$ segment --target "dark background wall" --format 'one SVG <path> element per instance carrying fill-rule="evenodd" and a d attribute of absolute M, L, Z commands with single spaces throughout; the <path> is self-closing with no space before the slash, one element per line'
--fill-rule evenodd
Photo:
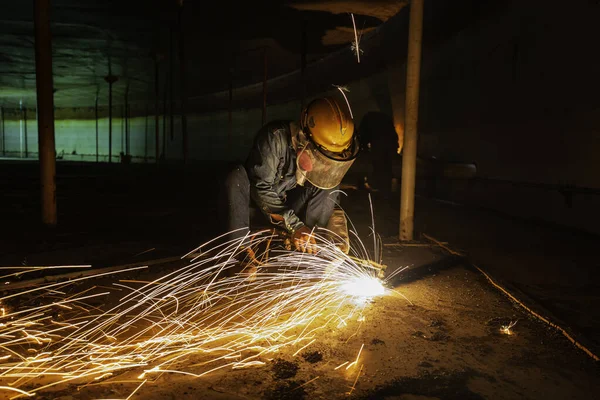
<path fill-rule="evenodd" d="M 514 216 L 536 219 L 600 234 L 600 162 L 597 155 L 600 150 L 600 57 L 596 43 L 600 35 L 600 0 L 577 0 L 570 2 L 532 0 L 488 3 L 464 2 L 462 13 L 473 13 L 446 30 L 435 24 L 436 3 L 430 1 L 426 10 L 419 129 L 420 176 L 425 171 L 434 171 L 419 181 L 418 189 L 421 194 L 499 211 Z M 332 84 L 346 84 L 358 127 L 362 116 L 371 110 L 393 115 L 398 131 L 402 133 L 406 39 L 406 9 L 365 40 L 365 52 L 361 65 L 356 65 L 351 52 L 346 48 L 338 55 L 318 61 L 306 70 L 311 82 L 325 75 L 327 82 L 320 85 L 332 94 Z M 191 99 L 188 121 L 190 157 L 197 160 L 243 160 L 261 121 L 262 85 L 258 84 L 234 89 L 234 111 L 229 125 L 228 91 Z M 81 108 L 63 108 L 56 111 L 57 152 L 65 160 L 96 161 L 96 127 L 93 107 Z M 113 113 L 113 162 L 125 146 L 128 131 L 133 162 L 152 161 L 155 153 L 154 100 L 150 97 L 147 102 L 132 104 L 129 128 L 125 129 L 122 104 L 117 105 Z M 27 111 L 27 126 L 24 132 L 21 110 L 5 107 L 1 149 L 8 156 L 21 157 L 26 134 L 28 157 L 37 157 L 37 133 L 34 108 Z M 173 130 L 159 118 L 159 146 L 161 155 L 164 134 L 167 160 L 178 161 L 182 155 L 181 128 L 177 107 Z M 300 105 L 295 88 L 287 102 L 269 96 L 268 119 L 297 117 Z M 99 109 L 99 161 L 107 161 L 107 113 L 105 105 Z M 449 177 L 447 163 L 474 163 L 478 169 L 471 179 Z M 300 80 L 297 72 L 270 80 L 268 90 L 282 92 Z M 364 71 L 373 71 L 366 76 L 349 80 L 341 78 L 345 70 L 360 68 Z M 359 175 L 368 170 L 368 157 L 357 160 L 354 172 Z M 400 160 L 398 156 L 394 172 L 400 177 Z"/>
<path fill-rule="evenodd" d="M 600 78 L 600 54 L 597 43 L 600 33 L 600 1 L 578 0 L 569 2 L 512 1 L 486 17 L 467 27 L 439 48 L 425 53 L 422 84 L 419 127 L 421 135 L 419 153 L 423 158 L 436 157 L 443 161 L 476 163 L 478 176 L 470 181 L 445 179 L 424 185 L 429 194 L 447 199 L 499 210 L 513 215 L 544 220 L 600 233 Z"/>

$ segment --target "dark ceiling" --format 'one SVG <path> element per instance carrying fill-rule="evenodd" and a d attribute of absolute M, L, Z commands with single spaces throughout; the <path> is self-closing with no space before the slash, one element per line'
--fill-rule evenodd
<path fill-rule="evenodd" d="M 264 52 L 266 48 L 268 78 L 284 75 L 300 68 L 302 49 L 306 48 L 306 62 L 311 63 L 345 47 L 351 53 L 350 46 L 355 37 L 350 13 L 354 14 L 358 32 L 368 32 L 399 12 L 407 2 L 403 0 L 347 1 L 297 1 L 269 0 L 236 2 L 226 1 L 184 0 L 182 8 L 179 0 L 51 0 L 52 12 L 53 62 L 55 105 L 59 107 L 92 106 L 97 95 L 101 104 L 106 104 L 108 89 L 104 77 L 110 74 L 120 77 L 114 87 L 116 104 L 122 102 L 126 93 L 131 102 L 144 100 L 153 95 L 155 88 L 155 73 L 157 65 L 160 93 L 178 92 L 181 74 L 179 48 L 181 38 L 184 44 L 186 91 L 191 97 L 228 89 L 230 84 L 239 87 L 262 81 L 264 73 Z M 0 105 L 15 107 L 21 102 L 30 108 L 35 108 L 35 68 L 33 28 L 33 0 L 15 1 L 1 0 L 0 31 Z"/>

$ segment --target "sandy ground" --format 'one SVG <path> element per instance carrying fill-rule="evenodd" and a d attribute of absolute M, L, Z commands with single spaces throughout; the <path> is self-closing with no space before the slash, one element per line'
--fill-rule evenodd
<path fill-rule="evenodd" d="M 199 378 L 170 373 L 151 378 L 132 398 L 155 400 L 188 399 L 330 399 L 334 398 L 423 400 L 428 399 L 589 399 L 600 397 L 600 384 L 597 365 L 553 329 L 535 320 L 489 285 L 480 273 L 464 267 L 440 251 L 427 248 L 409 248 L 395 247 L 386 249 L 384 257 L 390 271 L 410 264 L 412 268 L 393 280 L 394 291 L 373 301 L 364 310 L 362 322 L 359 314 L 344 327 L 329 327 L 321 331 L 314 343 L 295 355 L 301 346 L 290 347 L 264 359 L 266 366 L 238 370 L 222 370 Z M 45 399 L 126 399 L 140 382 L 134 379 L 141 371 L 132 371 L 94 385 L 78 389 L 74 385 L 36 398 Z M 179 369 L 194 373 L 203 373 L 203 367 L 188 367 L 203 360 L 201 356 L 193 356 Z M 510 335 L 502 332 L 502 327 L 515 322 Z M 354 362 L 362 347 L 357 363 L 347 369 L 347 362 Z"/>

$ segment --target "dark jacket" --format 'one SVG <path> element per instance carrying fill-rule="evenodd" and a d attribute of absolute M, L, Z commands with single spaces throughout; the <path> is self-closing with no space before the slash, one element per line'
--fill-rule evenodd
<path fill-rule="evenodd" d="M 275 121 L 267 124 L 258 132 L 245 165 L 250 183 L 250 195 L 255 203 L 273 224 L 280 226 L 290 233 L 304 225 L 291 208 L 286 205 L 286 192 L 296 187 L 296 153 L 292 141 L 292 130 L 297 129 L 295 123 L 288 121 Z"/>

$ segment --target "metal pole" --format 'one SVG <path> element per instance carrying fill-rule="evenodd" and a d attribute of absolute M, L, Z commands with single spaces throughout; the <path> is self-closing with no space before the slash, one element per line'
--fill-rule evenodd
<path fill-rule="evenodd" d="M 263 83 L 263 93 L 262 116 L 262 123 L 263 127 L 266 123 L 267 113 L 266 106 L 267 108 L 267 79 L 268 75 L 267 66 L 268 62 L 267 55 L 267 48 L 265 47 L 263 51 L 264 72 Z"/>
<path fill-rule="evenodd" d="M 121 109 L 121 141 L 120 152 L 121 158 L 125 155 L 126 151 L 126 142 L 125 144 L 126 138 L 126 132 L 127 126 L 126 128 L 125 113 L 125 106 L 122 106 Z"/>
<path fill-rule="evenodd" d="M 56 184 L 55 180 L 56 172 L 55 138 L 54 123 L 53 85 L 52 66 L 52 44 L 49 14 L 50 5 L 48 0 L 35 0 L 34 10 L 35 32 L 36 87 L 37 99 L 40 172 L 42 216 L 42 223 L 53 228 L 57 222 L 56 189 Z"/>
<path fill-rule="evenodd" d="M 228 135 L 228 143 L 231 144 L 232 135 L 233 129 L 232 113 L 233 105 L 233 67 L 230 67 L 229 86 L 229 92 L 228 115 L 229 130 Z"/>
<path fill-rule="evenodd" d="M 169 96 L 169 117 L 170 127 L 169 131 L 170 135 L 170 140 L 172 141 L 174 137 L 174 119 L 173 114 L 174 104 L 174 72 L 173 63 L 174 59 L 173 48 L 173 27 L 171 24 L 169 31 L 169 87 L 170 91 Z"/>
<path fill-rule="evenodd" d="M 159 67 L 158 56 L 156 56 L 155 63 L 155 162 L 158 163 L 159 161 L 159 113 Z"/>
<path fill-rule="evenodd" d="M 28 158 L 28 146 L 27 127 L 27 109 L 25 106 L 23 109 L 23 126 L 24 138 L 24 142 L 25 158 Z"/>
<path fill-rule="evenodd" d="M 129 121 L 129 105 L 128 98 L 129 86 L 129 82 L 127 83 L 125 94 L 124 116 L 125 126 L 125 156 L 129 155 L 130 151 L 130 144 Z"/>
<path fill-rule="evenodd" d="M 5 140 L 5 123 L 4 108 L 2 107 L 0 107 L 0 119 L 2 134 L 2 153 L 4 157 L 6 155 Z"/>
<path fill-rule="evenodd" d="M 423 6 L 424 0 L 411 0 L 409 28 L 407 65 L 405 115 L 405 131 L 402 164 L 401 198 L 400 211 L 400 224 L 399 235 L 401 241 L 408 241 L 413 239 L 414 227 L 414 207 L 417 153 L 417 136 L 419 92 L 423 14 Z"/>
<path fill-rule="evenodd" d="M 186 110 L 187 102 L 187 96 L 185 58 L 185 54 L 183 22 L 183 0 L 180 0 L 178 16 L 179 34 L 179 50 L 180 72 L 181 112 L 182 130 L 183 162 L 187 164 L 188 158 L 188 145 L 187 122 Z"/>
<path fill-rule="evenodd" d="M 127 129 L 127 155 L 131 157 L 131 105 L 127 103 L 127 107 L 125 109 L 125 115 L 127 119 L 127 123 L 126 121 L 125 126 Z"/>
<path fill-rule="evenodd" d="M 95 136 L 96 142 L 96 162 L 99 162 L 99 120 L 98 122 L 99 117 L 98 106 L 99 94 L 99 90 L 97 87 L 97 90 L 95 100 L 95 122 L 96 138 Z"/>
<path fill-rule="evenodd" d="M 109 139 L 108 144 L 108 162 L 111 163 L 112 161 L 112 103 L 112 89 L 113 83 L 118 80 L 117 76 L 109 75 L 104 78 L 107 83 L 109 83 L 108 116 Z"/>
<path fill-rule="evenodd" d="M 19 118 L 19 157 L 23 159 L 23 151 L 24 153 L 23 146 L 23 129 L 22 110 L 23 106 L 22 105 L 22 100 L 20 100 L 19 109 L 20 113 Z"/>
<path fill-rule="evenodd" d="M 168 78 L 165 80 L 163 96 L 163 107 L 162 140 L 162 159 L 166 161 L 166 144 L 167 126 L 166 121 L 167 123 L 167 105 L 168 83 Z"/>
<path fill-rule="evenodd" d="M 148 138 L 149 126 L 148 122 L 149 110 L 149 105 L 150 104 L 146 103 L 145 112 L 145 128 L 144 149 L 144 162 L 147 163 L 148 151 Z"/>
<path fill-rule="evenodd" d="M 109 130 L 108 155 L 108 162 L 112 164 L 112 82 L 113 81 L 109 82 L 109 93 L 108 114 L 108 126 Z"/>

